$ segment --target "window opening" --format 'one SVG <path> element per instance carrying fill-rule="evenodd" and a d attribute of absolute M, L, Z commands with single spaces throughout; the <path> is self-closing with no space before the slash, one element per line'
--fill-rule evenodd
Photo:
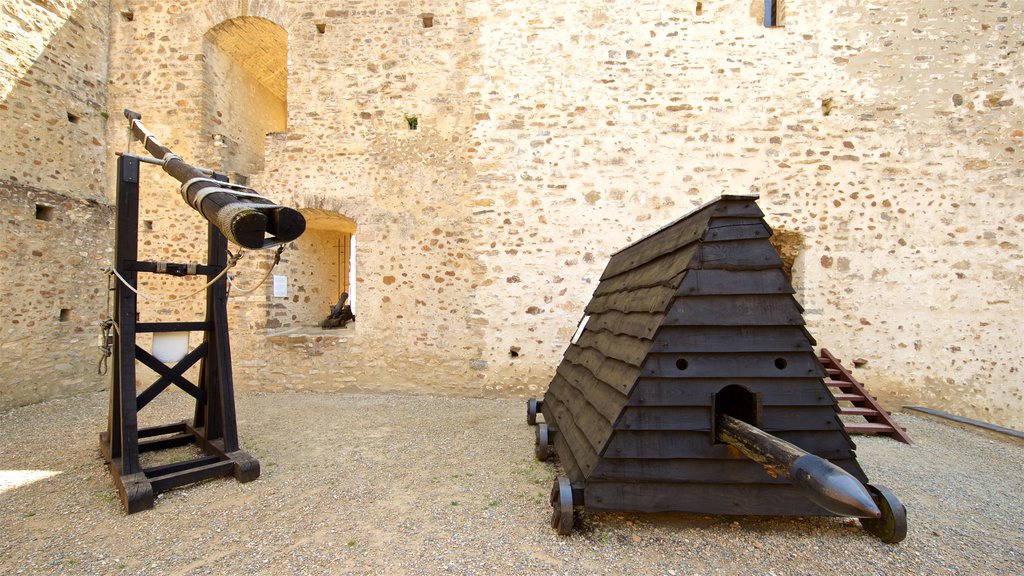
<path fill-rule="evenodd" d="M 776 27 L 782 25 L 781 10 L 781 6 L 782 0 L 764 0 L 764 27 Z"/>

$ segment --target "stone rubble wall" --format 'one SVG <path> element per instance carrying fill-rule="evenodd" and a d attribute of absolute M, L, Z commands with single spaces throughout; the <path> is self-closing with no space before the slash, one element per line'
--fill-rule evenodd
<path fill-rule="evenodd" d="M 1024 281 L 1020 230 L 1024 221 L 1024 59 L 1019 58 L 1024 14 L 1013 2 L 996 0 L 863 2 L 785 0 L 783 27 L 764 28 L 760 0 L 713 2 L 516 3 L 487 0 L 441 0 L 428 6 L 405 2 L 227 1 L 145 2 L 109 6 L 109 62 L 96 53 L 78 63 L 81 75 L 110 68 L 103 101 L 110 120 L 94 135 L 106 146 L 93 165 L 103 167 L 124 139 L 123 107 L 139 109 L 151 130 L 187 161 L 215 164 L 223 155 L 210 124 L 203 36 L 231 18 L 262 18 L 285 29 L 288 41 L 287 129 L 243 145 L 264 150 L 264 172 L 250 175 L 250 184 L 281 204 L 336 212 L 356 221 L 356 322 L 333 332 L 314 327 L 323 314 L 299 292 L 311 270 L 335 266 L 295 247 L 285 251 L 278 273 L 288 276 L 291 299 L 274 298 L 270 284 L 251 295 L 233 294 L 231 308 L 236 387 L 271 390 L 400 390 L 421 393 L 509 396 L 542 394 L 611 253 L 723 193 L 756 193 L 788 260 L 811 334 L 844 360 L 886 405 L 921 404 L 1018 428 L 1024 425 L 1024 393 L 1020 376 Z M 204 223 L 176 197 L 176 183 L 156 170 L 143 170 L 144 250 L 167 260 L 202 259 Z M 36 123 L 14 139 L 29 157 L 46 163 L 45 135 L 69 133 L 64 124 Z M 250 253 L 239 267 L 240 282 L 264 275 L 270 255 Z M 195 305 L 161 305 L 143 315 L 196 317 Z M 109 168 L 61 173 L 86 183 L 112 182 Z M 25 168 L 4 150 L 2 173 L 24 179 Z M 36 170 L 34 185 L 61 191 L 53 171 Z M 80 3 L 78 21 L 91 21 L 104 3 Z M 31 117 L 1 101 L 4 122 Z M 69 48 L 52 44 L 43 53 L 59 62 Z M 154 280 L 153 291 L 174 292 L 177 285 Z"/>
<path fill-rule="evenodd" d="M 0 179 L 0 214 L 3 224 L 0 238 L 0 315 L 3 319 L 0 338 L 0 407 L 8 408 L 107 388 L 108 377 L 98 373 L 101 357 L 99 323 L 106 317 L 107 277 L 102 271 L 112 262 L 113 209 L 108 205 L 74 198 L 34 188 L 13 185 Z M 49 220 L 37 220 L 38 205 L 50 209 Z"/>
<path fill-rule="evenodd" d="M 0 322 L 0 409 L 106 388 L 107 377 L 98 375 L 100 322 L 105 317 L 107 277 L 100 271 L 112 262 L 113 210 L 107 198 L 108 151 L 105 134 L 108 113 L 106 99 L 109 2 L 57 0 L 46 2 L 8 0 L 0 5 L 0 218 Z"/>

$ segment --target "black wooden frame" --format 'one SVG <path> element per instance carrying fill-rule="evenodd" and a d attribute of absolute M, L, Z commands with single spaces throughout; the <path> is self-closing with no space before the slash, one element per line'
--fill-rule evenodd
<path fill-rule="evenodd" d="M 100 446 L 121 497 L 125 509 L 129 514 L 151 508 L 156 494 L 195 482 L 231 474 L 240 482 L 255 480 L 260 474 L 259 462 L 239 447 L 236 421 L 227 316 L 227 278 L 221 277 L 206 289 L 206 316 L 203 322 L 138 322 L 138 295 L 120 282 L 115 283 L 114 314 L 115 323 L 108 429 L 100 435 Z M 137 287 L 138 273 L 159 273 L 155 262 L 138 262 L 139 171 L 140 157 L 124 153 L 117 161 L 117 212 L 114 267 L 129 286 Z M 194 421 L 142 428 L 138 428 L 138 412 L 173 383 L 195 399 Z M 189 331 L 204 332 L 204 341 L 173 366 L 168 366 L 135 344 L 138 333 Z M 227 241 L 214 225 L 208 227 L 207 264 L 198 266 L 196 273 L 212 279 L 227 266 Z M 180 462 L 147 468 L 140 466 L 140 453 L 161 450 L 190 444 L 196 444 L 206 456 Z M 138 360 L 161 376 L 139 395 L 136 389 L 136 364 Z M 200 362 L 198 386 L 185 378 L 183 373 Z M 186 266 L 172 264 L 165 267 L 173 274 Z"/>

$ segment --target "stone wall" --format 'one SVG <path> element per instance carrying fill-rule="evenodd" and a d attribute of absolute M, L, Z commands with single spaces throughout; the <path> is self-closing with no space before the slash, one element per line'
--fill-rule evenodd
<path fill-rule="evenodd" d="M 0 4 L 0 150 L 0 277 L 3 281 L 0 291 L 0 409 L 105 388 L 107 379 L 98 375 L 100 322 L 104 316 L 107 278 L 100 270 L 112 261 L 113 211 L 107 200 L 106 98 L 108 2 L 64 1 L 36 2 L 13 0 Z"/>
<path fill-rule="evenodd" d="M 100 358 L 100 323 L 106 314 L 107 276 L 101 271 L 112 262 L 113 211 L 110 206 L 89 200 L 82 200 L 38 189 L 14 185 L 0 179 L 0 216 L 3 224 L 0 237 L 0 316 L 3 320 L 0 341 L 0 409 L 107 388 L 107 377 L 98 374 Z"/>
<path fill-rule="evenodd" d="M 821 345 L 862 366 L 856 372 L 888 405 L 923 404 L 1019 428 L 1024 422 L 1024 401 L 1020 376 L 1024 281 L 1020 232 L 1024 217 L 1024 66 L 1019 55 L 1024 14 L 1010 2 L 977 0 L 959 3 L 901 0 L 875 5 L 847 0 L 783 2 L 783 27 L 764 28 L 761 0 L 718 2 L 517 3 L 482 0 L 442 0 L 428 6 L 405 2 L 230 1 L 161 3 L 148 0 L 111 8 L 107 140 L 116 146 L 124 137 L 120 108 L 139 107 L 150 129 L 187 160 L 216 164 L 223 155 L 209 121 L 209 53 L 203 38 L 228 20 L 237 32 L 275 25 L 287 34 L 287 130 L 266 136 L 262 173 L 249 174 L 252 185 L 281 203 L 340 215 L 356 222 L 356 322 L 338 331 L 303 330 L 319 312 L 308 301 L 273 299 L 269 284 L 252 295 L 231 296 L 237 386 L 261 389 L 382 390 L 484 395 L 539 394 L 544 390 L 611 253 L 722 193 L 757 193 L 784 246 L 809 326 Z M 176 183 L 153 170 L 144 177 L 147 249 L 168 258 L 198 259 L 203 224 L 175 195 Z M 325 252 L 287 249 L 280 269 L 294 295 L 327 289 L 297 271 L 335 266 Z M 239 268 L 240 284 L 264 275 L 270 255 L 250 253 Z M 194 306 L 162 306 L 160 314 L 196 315 Z M 154 291 L 177 290 L 154 282 Z"/>
<path fill-rule="evenodd" d="M 8 0 L 0 8 L 0 56 L 0 135 L 0 179 L 80 198 L 102 200 L 106 198 L 105 176 L 108 159 L 104 133 L 108 113 L 106 100 L 107 44 L 109 3 L 105 1 L 57 0 L 46 2 Z"/>

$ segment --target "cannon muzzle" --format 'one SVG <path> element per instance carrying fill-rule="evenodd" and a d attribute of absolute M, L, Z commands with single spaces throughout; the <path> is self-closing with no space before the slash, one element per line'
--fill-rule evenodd
<path fill-rule="evenodd" d="M 185 201 L 221 231 L 228 240 L 242 247 L 252 249 L 273 247 L 296 239 L 305 231 L 305 219 L 297 210 L 276 204 L 249 187 L 224 182 L 211 178 L 213 172 L 191 166 L 165 146 L 141 124 L 141 114 L 126 109 L 124 113 L 129 122 L 131 133 L 155 159 L 165 172 L 181 182 L 181 194 Z"/>
<path fill-rule="evenodd" d="M 825 459 L 809 453 L 794 445 L 765 432 L 758 428 L 731 416 L 723 414 L 716 419 L 717 436 L 719 440 L 728 444 L 777 475 L 789 478 L 794 485 L 802 490 L 809 499 L 823 508 L 838 515 L 868 518 L 879 518 L 881 513 L 865 486 L 852 475 Z"/>

